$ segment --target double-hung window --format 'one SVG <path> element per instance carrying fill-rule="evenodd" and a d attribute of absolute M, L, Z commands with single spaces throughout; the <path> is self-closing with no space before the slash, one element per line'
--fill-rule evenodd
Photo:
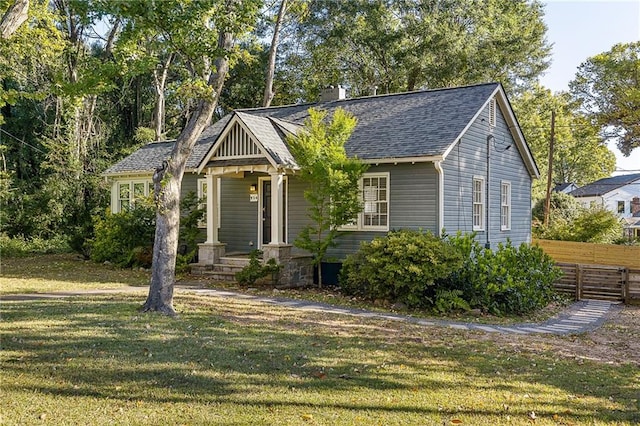
<path fill-rule="evenodd" d="M 121 212 L 127 209 L 135 206 L 137 200 L 139 200 L 149 195 L 151 185 L 151 181 L 122 181 L 117 183 L 118 193 L 118 198 L 115 212 Z"/>
<path fill-rule="evenodd" d="M 359 184 L 362 204 L 362 212 L 349 224 L 340 228 L 343 230 L 358 230 L 389 231 L 389 206 L 390 184 L 389 173 L 365 173 Z"/>
<path fill-rule="evenodd" d="M 206 210 L 207 204 L 206 200 L 207 192 L 207 179 L 198 179 L 197 184 L 197 196 L 199 201 L 198 208 L 204 211 L 202 218 L 199 220 L 198 225 L 199 228 L 206 228 L 207 224 L 206 214 L 207 208 Z"/>
<path fill-rule="evenodd" d="M 472 223 L 474 231 L 480 231 L 485 229 L 485 180 L 481 177 L 473 177 L 472 196 Z"/>
<path fill-rule="evenodd" d="M 388 174 L 383 174 L 379 175 L 365 175 L 362 179 L 362 190 L 363 208 L 361 229 L 383 230 L 388 230 L 389 214 L 388 215 L 389 193 L 388 183 L 389 179 Z"/>
<path fill-rule="evenodd" d="M 511 230 L 511 183 L 506 181 L 502 181 L 501 184 L 501 230 Z"/>

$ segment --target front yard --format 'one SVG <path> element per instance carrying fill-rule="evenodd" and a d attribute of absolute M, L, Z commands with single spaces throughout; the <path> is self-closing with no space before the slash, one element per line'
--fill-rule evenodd
<path fill-rule="evenodd" d="M 383 425 L 404 424 L 434 425 L 453 424 L 480 425 L 632 425 L 640 423 L 640 347 L 640 308 L 627 308 L 600 330 L 588 335 L 566 336 L 488 334 L 296 310 L 246 301 L 178 295 L 174 303 L 181 314 L 178 320 L 136 312 L 146 296 L 146 274 L 138 271 L 123 271 L 54 255 L 42 263 L 42 259 L 4 259 L 0 287 L 6 298 L 2 303 L 1 401 L 2 424 L 249 424 Z M 9 300 L 8 294 L 41 287 L 45 291 L 85 288 L 118 288 L 126 284 L 140 285 L 139 293 L 57 299 Z"/>

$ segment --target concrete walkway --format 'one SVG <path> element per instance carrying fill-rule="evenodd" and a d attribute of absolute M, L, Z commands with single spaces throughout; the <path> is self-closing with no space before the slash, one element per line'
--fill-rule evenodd
<path fill-rule="evenodd" d="M 597 329 L 612 315 L 618 312 L 621 308 L 621 304 L 602 301 L 591 300 L 575 302 L 559 314 L 542 323 L 534 324 L 529 323 L 509 325 L 507 326 L 460 322 L 445 320 L 418 318 L 406 315 L 370 311 L 359 309 L 340 307 L 317 302 L 260 296 L 221 290 L 203 289 L 183 289 L 182 291 L 209 296 L 227 298 L 243 299 L 308 311 L 321 312 L 398 321 L 404 321 L 420 325 L 431 326 L 441 326 L 464 330 L 475 330 L 487 332 L 521 334 L 541 333 L 554 334 L 571 334 L 587 332 Z"/>
<path fill-rule="evenodd" d="M 359 309 L 339 307 L 323 303 L 274 297 L 261 296 L 216 289 L 206 289 L 177 284 L 175 288 L 175 293 L 188 293 L 211 297 L 226 298 L 251 301 L 287 307 L 307 311 L 328 313 L 378 319 L 401 321 L 427 326 L 440 326 L 463 330 L 474 330 L 494 333 L 519 334 L 543 333 L 550 334 L 574 334 L 592 331 L 601 326 L 608 318 L 621 310 L 621 305 L 617 303 L 590 300 L 575 302 L 559 314 L 542 323 L 528 323 L 509 325 L 495 325 L 444 320 L 418 318 L 407 315 L 370 311 Z M 99 295 L 147 291 L 146 287 L 124 287 L 119 289 L 107 290 L 83 290 L 54 293 L 41 293 L 0 296 L 3 301 L 59 298 L 89 295 Z"/>

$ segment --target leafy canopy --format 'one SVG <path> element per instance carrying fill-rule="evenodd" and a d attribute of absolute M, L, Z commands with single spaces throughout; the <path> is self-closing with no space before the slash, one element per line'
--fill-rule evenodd
<path fill-rule="evenodd" d="M 543 177 L 534 181 L 532 191 L 533 200 L 545 198 L 551 127 L 551 112 L 555 111 L 556 118 L 552 181 L 556 183 L 573 182 L 580 186 L 611 175 L 615 168 L 615 156 L 607 147 L 604 140 L 599 134 L 599 127 L 590 122 L 566 93 L 552 94 L 550 90 L 536 86 L 525 92 L 512 103 L 522 129 Z"/>
<path fill-rule="evenodd" d="M 572 94 L 581 104 L 583 108 L 596 124 L 601 126 L 606 137 L 616 140 L 617 146 L 625 156 L 629 156 L 634 149 L 640 147 L 640 41 L 626 44 L 616 44 L 610 51 L 602 53 L 588 59 L 580 65 L 574 79 L 570 84 L 570 90 Z"/>

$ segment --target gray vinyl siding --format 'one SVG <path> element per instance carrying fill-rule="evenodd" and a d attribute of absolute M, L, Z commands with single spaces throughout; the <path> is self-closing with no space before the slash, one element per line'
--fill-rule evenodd
<path fill-rule="evenodd" d="M 432 163 L 418 163 L 414 164 L 404 163 L 396 165 L 382 165 L 370 167 L 367 173 L 380 173 L 389 172 L 389 230 L 408 229 L 420 229 L 437 233 L 437 173 Z M 329 250 L 328 256 L 341 261 L 349 254 L 358 250 L 361 242 L 386 235 L 385 231 L 345 231 L 338 239 L 338 246 Z"/>
<path fill-rule="evenodd" d="M 204 178 L 204 174 L 203 176 L 196 175 L 191 173 L 185 173 L 183 177 L 181 188 L 181 197 L 182 199 L 190 193 L 193 192 L 197 197 L 197 180 L 200 178 Z"/>
<path fill-rule="evenodd" d="M 509 239 L 515 244 L 531 241 L 531 209 L 530 200 L 532 179 L 527 171 L 501 112 L 498 107 L 496 125 L 492 133 L 496 140 L 490 143 L 490 171 L 489 194 L 490 213 L 488 218 L 489 240 L 493 249 Z M 448 234 L 454 234 L 459 230 L 466 234 L 472 232 L 472 183 L 474 175 L 486 179 L 487 169 L 487 137 L 490 133 L 488 122 L 488 107 L 470 127 L 443 162 L 444 178 L 444 228 Z M 511 230 L 500 230 L 501 192 L 501 181 L 511 182 Z M 477 231 L 477 239 L 484 244 L 487 239 L 486 231 Z"/>
<path fill-rule="evenodd" d="M 258 249 L 258 214 L 259 202 L 250 202 L 249 188 L 251 184 L 258 184 L 258 174 L 250 174 L 245 178 L 221 178 L 220 198 L 221 202 L 219 241 L 226 244 L 226 253 L 241 252 L 246 253 L 253 249 Z"/>
<path fill-rule="evenodd" d="M 380 173 L 389 172 L 390 196 L 389 210 L 390 230 L 404 228 L 429 230 L 435 233 L 437 229 L 437 175 L 432 163 L 406 164 L 372 166 L 367 173 Z M 258 183 L 258 174 L 241 179 L 223 178 L 221 184 L 221 226 L 219 235 L 220 241 L 227 244 L 226 252 L 246 252 L 253 248 L 257 248 L 258 231 L 257 222 L 259 203 L 249 203 L 248 187 L 253 183 Z M 300 232 L 309 221 L 307 214 L 308 205 L 304 197 L 304 184 L 295 176 L 288 176 L 288 189 L 287 206 L 288 212 L 287 241 L 292 245 Z M 346 231 L 338 239 L 338 246 L 330 250 L 327 257 L 335 259 L 344 259 L 347 254 L 355 252 L 362 241 L 369 241 L 376 237 L 386 235 L 385 231 Z M 294 248 L 294 254 L 304 254 L 301 250 Z M 248 242 L 254 242 L 253 247 Z"/>
<path fill-rule="evenodd" d="M 295 240 L 301 231 L 310 221 L 307 215 L 308 204 L 304 198 L 305 185 L 300 179 L 295 176 L 289 176 L 288 183 L 288 217 L 289 221 L 288 226 L 288 243 L 294 244 Z M 298 255 L 305 254 L 303 251 L 294 247 L 293 253 Z"/>

